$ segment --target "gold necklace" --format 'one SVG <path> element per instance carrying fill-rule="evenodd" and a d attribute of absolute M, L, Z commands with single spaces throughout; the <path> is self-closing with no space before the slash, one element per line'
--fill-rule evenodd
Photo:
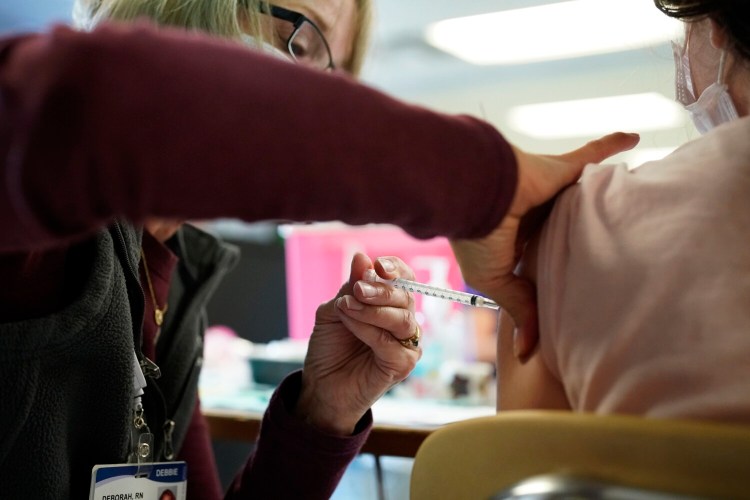
<path fill-rule="evenodd" d="M 157 302 L 155 293 L 150 275 L 146 258 L 143 250 L 141 247 L 141 256 L 144 266 L 145 275 L 147 280 L 148 285 L 154 309 L 154 318 L 157 326 L 161 328 L 164 318 L 164 316 L 167 311 L 168 307 L 168 303 L 165 303 L 164 308 L 160 309 Z"/>

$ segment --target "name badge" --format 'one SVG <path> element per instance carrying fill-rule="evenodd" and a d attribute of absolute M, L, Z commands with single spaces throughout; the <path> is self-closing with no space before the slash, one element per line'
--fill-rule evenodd
<path fill-rule="evenodd" d="M 183 462 L 174 462 L 133 464 L 97 465 L 92 469 L 92 479 L 89 500 L 185 500 L 187 487 L 187 463 Z"/>

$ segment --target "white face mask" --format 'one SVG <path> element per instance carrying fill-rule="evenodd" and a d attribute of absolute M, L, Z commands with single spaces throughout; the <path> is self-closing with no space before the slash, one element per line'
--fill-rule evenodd
<path fill-rule="evenodd" d="M 262 42 L 255 37 L 245 34 L 241 34 L 240 37 L 242 42 L 252 48 L 273 56 L 280 59 L 283 59 L 289 62 L 295 62 L 289 54 L 266 42 Z"/>
<path fill-rule="evenodd" d="M 719 66 L 717 81 L 704 90 L 696 100 L 687 52 L 683 47 L 673 42 L 673 52 L 675 60 L 675 77 L 676 97 L 677 101 L 684 105 L 690 116 L 696 128 L 700 133 L 704 134 L 717 126 L 738 118 L 738 114 L 729 94 L 727 85 L 723 83 L 726 51 L 722 50 Z"/>

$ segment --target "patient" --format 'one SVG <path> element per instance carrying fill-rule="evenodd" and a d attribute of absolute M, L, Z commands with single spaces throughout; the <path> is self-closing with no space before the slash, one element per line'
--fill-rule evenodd
<path fill-rule="evenodd" d="M 750 165 L 750 89 L 750 2 L 707 0 L 655 0 L 658 9 L 685 22 L 685 40 L 675 45 L 677 97 L 687 108 L 703 138 L 687 143 L 663 160 L 647 163 L 632 172 L 624 166 L 588 166 L 580 183 L 561 194 L 542 232 L 529 246 L 522 262 L 522 272 L 538 284 L 539 348 L 529 357 L 518 359 L 513 354 L 512 324 L 508 316 L 502 318 L 498 346 L 499 379 L 498 409 L 568 409 L 585 412 L 637 414 L 661 418 L 681 418 L 750 422 Z"/>

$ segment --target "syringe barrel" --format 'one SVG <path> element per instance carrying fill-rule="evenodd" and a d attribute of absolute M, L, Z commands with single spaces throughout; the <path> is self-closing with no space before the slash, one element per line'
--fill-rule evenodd
<path fill-rule="evenodd" d="M 496 309 L 500 307 L 492 300 L 476 295 L 464 292 L 452 290 L 399 278 L 391 280 L 385 280 L 383 281 L 394 286 L 411 292 L 458 302 L 466 305 Z"/>

